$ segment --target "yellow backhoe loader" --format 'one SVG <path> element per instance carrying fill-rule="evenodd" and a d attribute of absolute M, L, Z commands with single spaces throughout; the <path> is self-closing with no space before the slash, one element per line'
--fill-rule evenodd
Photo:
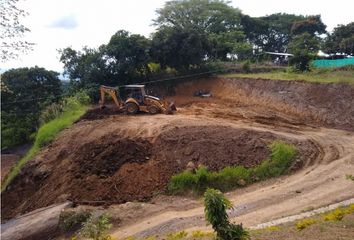
<path fill-rule="evenodd" d="M 147 112 L 153 114 L 162 113 L 171 114 L 177 110 L 173 102 L 171 103 L 168 102 L 156 97 L 145 94 L 145 85 L 128 85 L 122 86 L 118 88 L 101 85 L 100 88 L 100 104 L 101 108 L 105 108 L 105 99 L 106 93 L 112 98 L 116 105 L 120 110 L 125 110 L 129 114 L 135 114 L 139 112 Z"/>

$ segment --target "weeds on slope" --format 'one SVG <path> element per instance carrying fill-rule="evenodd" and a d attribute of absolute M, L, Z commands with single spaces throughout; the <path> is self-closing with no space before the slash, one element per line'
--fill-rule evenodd
<path fill-rule="evenodd" d="M 322 69 L 316 68 L 309 72 L 305 72 L 301 73 L 295 72 L 290 69 L 286 71 L 277 71 L 262 73 L 238 73 L 224 74 L 219 76 L 226 78 L 261 78 L 275 80 L 297 80 L 309 82 L 322 83 L 343 83 L 354 84 L 353 77 L 354 72 L 354 68 L 350 66 L 338 68 L 330 69 Z"/>
<path fill-rule="evenodd" d="M 39 129 L 36 135 L 34 143 L 32 147 L 26 155 L 13 167 L 4 180 L 1 187 L 2 192 L 16 176 L 25 164 L 44 146 L 51 142 L 57 136 L 59 132 L 73 124 L 76 121 L 86 112 L 88 108 L 89 98 L 85 93 L 79 92 L 74 96 L 65 98 L 63 101 L 65 103 L 61 113 L 59 114 L 53 119 L 48 122 L 43 124 Z"/>
<path fill-rule="evenodd" d="M 225 191 L 241 186 L 247 185 L 257 181 L 279 176 L 288 170 L 297 153 L 295 146 L 281 141 L 276 141 L 268 145 L 271 151 L 271 155 L 269 159 L 265 160 L 258 166 L 251 168 L 246 168 L 242 166 L 237 166 L 227 167 L 217 172 L 211 172 L 205 167 L 200 167 L 194 172 L 185 171 L 175 175 L 171 179 L 168 188 L 169 192 L 173 194 L 181 194 L 191 192 L 202 194 L 208 188 L 214 188 Z"/>

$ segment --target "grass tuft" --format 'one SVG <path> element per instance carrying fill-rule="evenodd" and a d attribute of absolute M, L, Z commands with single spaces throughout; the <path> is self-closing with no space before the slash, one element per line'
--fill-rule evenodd
<path fill-rule="evenodd" d="M 302 230 L 306 228 L 311 225 L 315 224 L 317 221 L 313 219 L 303 219 L 305 220 L 301 220 L 296 223 L 296 226 L 297 230 L 301 231 Z"/>

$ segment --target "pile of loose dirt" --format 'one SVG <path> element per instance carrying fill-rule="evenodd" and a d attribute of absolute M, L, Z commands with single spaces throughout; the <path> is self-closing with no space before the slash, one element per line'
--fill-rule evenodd
<path fill-rule="evenodd" d="M 206 166 L 211 170 L 220 170 L 226 166 L 241 165 L 248 167 L 253 167 L 268 157 L 269 153 L 267 145 L 274 136 L 270 133 L 252 131 L 241 129 L 234 129 L 227 126 L 216 126 L 199 127 L 201 126 L 181 127 L 176 127 L 169 131 L 162 133 L 156 141 L 154 151 L 158 154 L 158 158 L 166 162 L 178 171 L 183 170 L 189 162 L 193 162 L 195 166 L 202 165 Z"/>
<path fill-rule="evenodd" d="M 211 125 L 205 126 L 171 127 L 160 134 L 154 141 L 138 138 L 132 139 L 109 133 L 95 140 L 80 144 L 80 140 L 76 139 L 77 146 L 65 147 L 53 144 L 52 148 L 39 160 L 29 162 L 2 195 L 2 213 L 4 219 L 10 218 L 19 213 L 24 213 L 42 207 L 66 200 L 81 202 L 90 201 L 103 201 L 109 203 L 120 203 L 137 200 L 142 201 L 150 199 L 154 194 L 165 190 L 172 175 L 185 170 L 189 162 L 193 162 L 195 166 L 203 165 L 212 170 L 218 170 L 231 165 L 255 166 L 269 156 L 268 143 L 278 137 L 268 132 L 260 132 L 223 126 Z M 310 153 L 315 152 L 310 147 Z"/>
<path fill-rule="evenodd" d="M 112 104 L 108 104 L 110 105 L 106 105 L 106 107 L 102 109 L 98 106 L 96 106 L 88 110 L 80 119 L 81 120 L 93 120 L 106 118 L 113 115 L 121 114 L 123 112 L 117 108 L 118 107 Z"/>

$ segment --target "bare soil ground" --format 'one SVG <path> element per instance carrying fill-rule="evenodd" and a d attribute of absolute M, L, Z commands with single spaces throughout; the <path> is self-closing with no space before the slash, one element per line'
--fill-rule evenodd
<path fill-rule="evenodd" d="M 15 163 L 26 153 L 31 146 L 30 144 L 25 144 L 9 149 L 7 149 L 3 151 L 1 151 L 1 182 L 7 174 Z"/>
<path fill-rule="evenodd" d="M 108 209 L 119 219 L 112 234 L 121 237 L 132 235 L 140 237 L 186 229 L 205 229 L 202 203 L 196 199 L 175 197 L 161 195 L 172 175 L 185 169 L 188 162 L 205 165 L 214 171 L 230 165 L 254 166 L 269 156 L 267 144 L 277 138 L 296 144 L 299 152 L 291 174 L 227 193 L 236 207 L 229 215 L 249 226 L 291 214 L 354 197 L 353 183 L 345 178 L 345 174 L 354 174 L 354 86 L 342 84 L 313 84 L 301 82 L 236 79 L 208 79 L 181 84 L 176 89 L 174 99 L 179 111 L 174 115 L 153 115 L 141 114 L 134 116 L 114 114 L 107 109 L 102 111 L 96 108 L 89 112 L 71 128 L 62 132 L 58 138 L 31 161 L 2 195 L 2 219 L 8 219 L 38 208 L 70 200 L 82 203 L 90 201 L 103 202 L 110 205 Z M 200 89 L 212 91 L 213 98 L 194 98 L 193 93 Z M 146 203 L 128 203 L 136 200 L 141 201 L 151 200 Z"/>

